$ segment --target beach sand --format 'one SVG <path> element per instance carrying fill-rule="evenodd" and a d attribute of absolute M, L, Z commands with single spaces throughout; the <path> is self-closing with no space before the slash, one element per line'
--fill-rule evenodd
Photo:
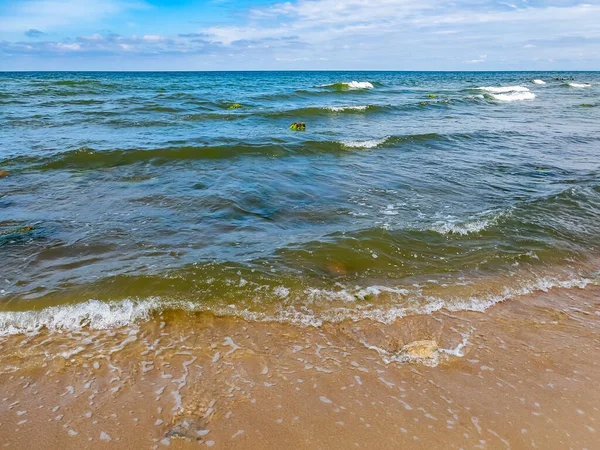
<path fill-rule="evenodd" d="M 0 342 L 0 446 L 11 449 L 154 448 L 290 449 L 509 448 L 569 449 L 600 448 L 600 288 L 558 289 L 510 299 L 483 312 L 436 313 L 404 318 L 387 325 L 368 320 L 303 328 L 287 324 L 251 322 L 204 313 L 166 312 L 149 320 L 127 328 L 5 337 Z"/>

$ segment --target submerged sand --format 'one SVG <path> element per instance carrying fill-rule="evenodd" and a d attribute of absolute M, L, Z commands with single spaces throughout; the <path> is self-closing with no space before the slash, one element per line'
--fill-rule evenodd
<path fill-rule="evenodd" d="M 251 322 L 204 313 L 168 312 L 128 328 L 9 336 L 0 339 L 0 446 L 13 449 L 152 448 L 301 449 L 464 448 L 538 448 L 543 449 L 600 448 L 600 289 L 594 287 L 583 289 L 554 289 L 546 293 L 517 297 L 482 312 L 437 313 L 405 318 L 388 325 L 368 320 L 303 328 L 285 324 Z"/>

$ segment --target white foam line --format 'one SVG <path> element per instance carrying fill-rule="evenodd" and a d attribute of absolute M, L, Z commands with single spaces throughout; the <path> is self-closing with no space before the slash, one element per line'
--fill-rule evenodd
<path fill-rule="evenodd" d="M 369 108 L 369 105 L 360 105 L 356 106 L 331 106 L 324 108 L 331 111 L 336 112 L 341 112 L 350 110 L 363 111 Z"/>
<path fill-rule="evenodd" d="M 477 89 L 483 90 L 487 92 L 494 93 L 499 93 L 522 92 L 529 92 L 529 88 L 522 86 L 507 86 L 503 87 L 481 87 Z"/>
<path fill-rule="evenodd" d="M 363 141 L 342 141 L 341 143 L 344 147 L 351 148 L 365 148 L 369 149 L 371 148 L 375 148 L 383 144 L 387 141 L 387 137 L 384 138 L 367 140 Z"/>
<path fill-rule="evenodd" d="M 198 303 L 181 301 L 164 301 L 158 298 L 152 298 L 144 300 L 127 300 L 109 303 L 92 300 L 78 304 L 55 306 L 36 311 L 0 312 L 0 336 L 20 334 L 32 334 L 44 329 L 54 332 L 76 331 L 84 328 L 97 329 L 107 329 L 126 326 L 142 320 L 148 320 L 152 313 L 168 309 L 175 309 L 191 311 L 211 311 L 218 315 L 232 315 L 251 321 L 289 323 L 305 327 L 319 327 L 324 323 L 337 323 L 346 320 L 358 321 L 368 319 L 389 324 L 400 318 L 412 315 L 426 315 L 444 309 L 451 311 L 483 311 L 496 304 L 518 296 L 526 295 L 538 291 L 546 292 L 553 288 L 584 288 L 589 285 L 597 285 L 596 281 L 586 278 L 572 278 L 564 280 L 546 277 L 519 288 L 507 288 L 499 295 L 474 296 L 467 299 L 443 299 L 438 297 L 424 296 L 417 292 L 410 292 L 405 289 L 380 286 L 358 287 L 353 289 L 327 290 L 312 289 L 305 292 L 311 302 L 334 301 L 342 300 L 352 304 L 352 307 L 333 307 L 317 314 L 304 305 L 299 305 L 299 310 L 292 306 L 281 309 L 274 315 L 254 311 L 211 308 Z M 419 306 L 401 306 L 373 307 L 371 303 L 364 304 L 359 301 L 370 295 L 381 295 L 397 297 L 398 301 L 404 301 L 413 295 L 422 301 Z M 124 344 L 135 339 L 133 334 Z"/>

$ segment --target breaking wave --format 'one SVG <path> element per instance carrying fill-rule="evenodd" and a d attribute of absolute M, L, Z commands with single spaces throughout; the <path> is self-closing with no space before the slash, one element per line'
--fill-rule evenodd
<path fill-rule="evenodd" d="M 374 85 L 370 82 L 366 81 L 352 81 L 348 82 L 344 82 L 321 85 L 320 87 L 336 89 L 340 90 L 343 89 L 352 89 L 350 90 L 359 89 L 373 89 Z"/>
<path fill-rule="evenodd" d="M 0 336 L 20 334 L 33 334 L 45 329 L 51 332 L 65 332 L 82 330 L 86 328 L 100 330 L 128 326 L 137 322 L 149 320 L 153 315 L 170 310 L 180 310 L 192 312 L 210 311 L 218 316 L 232 316 L 251 321 L 287 323 L 303 327 L 319 327 L 326 323 L 338 323 L 344 321 L 372 320 L 388 324 L 406 316 L 429 314 L 442 310 L 455 311 L 473 311 L 482 312 L 494 305 L 509 299 L 538 292 L 546 292 L 552 289 L 583 289 L 589 285 L 597 285 L 596 281 L 588 278 L 572 278 L 560 279 L 549 277 L 543 277 L 518 287 L 506 287 L 501 293 L 476 295 L 464 299 L 423 296 L 414 305 L 409 301 L 413 295 L 418 296 L 418 292 L 411 292 L 405 289 L 380 286 L 333 290 L 309 289 L 305 291 L 305 296 L 336 301 L 341 300 L 352 303 L 351 307 L 335 307 L 316 312 L 305 306 L 282 306 L 275 312 L 252 311 L 248 309 L 239 310 L 226 307 L 210 307 L 201 303 L 188 301 L 166 300 L 156 297 L 143 300 L 137 299 L 127 299 L 116 302 L 106 302 L 91 300 L 76 304 L 53 306 L 40 310 L 0 312 Z M 400 300 L 404 300 L 402 304 L 385 306 L 368 303 L 356 303 L 362 298 L 380 294 L 395 296 Z M 279 290 L 288 290 L 280 285 Z"/>
<path fill-rule="evenodd" d="M 537 96 L 527 88 L 522 86 L 507 86 L 505 87 L 482 87 L 478 89 L 482 90 L 487 92 L 490 97 L 496 100 L 509 102 L 513 101 L 528 100 L 532 100 Z"/>

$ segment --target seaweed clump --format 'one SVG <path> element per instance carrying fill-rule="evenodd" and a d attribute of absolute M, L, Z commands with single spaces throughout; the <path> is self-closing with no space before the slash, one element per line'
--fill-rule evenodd
<path fill-rule="evenodd" d="M 292 130 L 298 131 L 302 131 L 306 130 L 306 124 L 301 122 L 295 122 L 291 124 L 289 128 Z"/>

